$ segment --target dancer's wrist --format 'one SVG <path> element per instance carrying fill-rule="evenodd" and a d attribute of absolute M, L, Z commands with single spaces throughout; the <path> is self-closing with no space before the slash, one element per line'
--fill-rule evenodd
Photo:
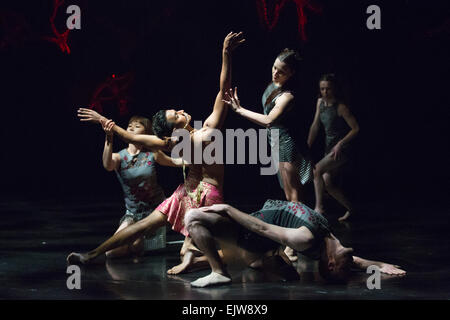
<path fill-rule="evenodd" d="M 97 121 L 98 121 L 99 124 L 102 125 L 108 120 L 106 117 L 102 116 L 100 116 Z"/>

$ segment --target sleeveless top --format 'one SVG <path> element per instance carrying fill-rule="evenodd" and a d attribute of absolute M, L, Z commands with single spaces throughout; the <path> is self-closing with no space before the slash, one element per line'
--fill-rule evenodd
<path fill-rule="evenodd" d="M 313 259 L 320 259 L 320 250 L 323 243 L 323 239 L 331 232 L 329 224 L 326 218 L 305 205 L 301 203 L 278 200 L 273 200 L 269 199 L 265 203 L 262 209 L 252 214 L 251 215 L 267 223 L 286 228 L 299 228 L 303 226 L 308 228 L 314 236 L 313 245 L 309 248 L 301 253 Z"/>
<path fill-rule="evenodd" d="M 293 107 L 293 102 L 291 102 L 287 109 L 276 121 L 271 127 L 268 131 L 268 135 L 270 143 L 273 148 L 274 144 L 274 141 L 272 141 L 272 130 L 277 129 L 279 130 L 279 162 L 292 162 L 295 160 L 297 152 L 296 144 L 292 134 L 292 129 L 289 122 L 289 112 Z M 268 115 L 274 107 L 276 99 L 284 92 L 281 92 L 274 97 L 270 103 L 266 105 L 265 103 L 267 99 L 273 91 L 277 89 L 273 81 L 266 89 L 263 94 L 262 99 L 264 114 Z"/>
<path fill-rule="evenodd" d="M 130 155 L 126 149 L 122 149 L 119 153 L 121 159 L 119 169 L 115 171 L 124 193 L 124 197 L 127 214 L 131 214 L 135 215 L 139 214 L 152 212 L 161 202 L 165 200 L 165 196 L 162 188 L 158 185 L 156 171 L 154 156 L 152 152 L 141 152 L 135 155 Z"/>
<path fill-rule="evenodd" d="M 304 139 L 304 143 L 298 143 L 294 138 L 294 132 L 299 129 L 296 119 L 292 117 L 291 112 L 294 106 L 294 98 L 287 107 L 287 108 L 284 112 L 268 130 L 268 135 L 273 155 L 276 144 L 276 141 L 272 140 L 273 134 L 271 130 L 278 129 L 279 137 L 279 162 L 287 162 L 294 163 L 298 172 L 301 184 L 305 184 L 308 182 L 313 180 L 313 175 L 312 164 L 309 158 L 306 143 L 306 139 Z M 277 88 L 273 82 L 265 89 L 262 98 L 262 102 L 265 115 L 268 115 L 274 107 L 276 99 L 284 92 L 281 92 L 274 97 L 270 103 L 265 104 L 267 99 Z M 278 171 L 278 179 L 281 187 L 283 188 L 283 182 Z"/>
<path fill-rule="evenodd" d="M 319 116 L 320 120 L 323 125 L 325 132 L 325 154 L 328 154 L 331 150 L 349 131 L 349 127 L 346 122 L 342 117 L 338 115 L 338 103 L 336 102 L 330 106 L 325 106 L 323 99 L 319 106 Z M 347 144 L 344 148 L 344 150 L 347 149 Z"/>

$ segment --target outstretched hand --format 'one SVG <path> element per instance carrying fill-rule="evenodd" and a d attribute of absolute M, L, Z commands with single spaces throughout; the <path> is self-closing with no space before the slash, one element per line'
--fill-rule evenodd
<path fill-rule="evenodd" d="M 234 91 L 233 93 L 233 89 L 230 88 L 229 91 L 224 93 L 225 99 L 222 99 L 223 102 L 229 105 L 230 105 L 233 110 L 233 111 L 237 112 L 242 108 L 237 94 L 237 88 L 236 86 Z"/>
<path fill-rule="evenodd" d="M 223 49 L 225 51 L 232 51 L 242 43 L 246 41 L 242 37 L 243 32 L 235 33 L 231 32 L 224 38 Z"/>
<path fill-rule="evenodd" d="M 406 273 L 407 272 L 399 268 L 401 267 L 397 265 L 387 264 L 389 263 L 383 263 L 381 267 L 380 268 L 380 272 L 383 273 L 391 275 L 405 275 Z"/>
<path fill-rule="evenodd" d="M 101 123 L 106 121 L 107 119 L 95 111 L 91 109 L 83 108 L 79 108 L 78 110 L 78 114 L 77 114 L 80 119 L 80 121 L 85 122 L 96 122 Z"/>

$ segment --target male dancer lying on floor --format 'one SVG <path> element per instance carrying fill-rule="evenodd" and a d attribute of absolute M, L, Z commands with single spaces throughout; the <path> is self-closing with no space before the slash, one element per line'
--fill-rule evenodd
<path fill-rule="evenodd" d="M 319 261 L 319 272 L 323 278 L 329 282 L 345 282 L 348 278 L 352 267 L 363 270 L 372 264 L 380 267 L 380 272 L 393 275 L 403 275 L 407 273 L 398 266 L 376 261 L 371 261 L 352 255 L 354 249 L 344 247 L 336 237 L 332 234 L 327 220 L 320 214 L 300 203 L 277 200 L 267 200 L 262 209 L 251 214 L 247 214 L 227 204 L 217 204 L 207 207 L 189 210 L 185 217 L 185 224 L 194 242 L 207 258 L 212 270 L 212 273 L 191 283 L 193 287 L 202 287 L 230 283 L 231 279 L 216 249 L 216 240 L 236 245 L 250 252 L 252 257 L 247 261 L 254 265 L 262 263 L 262 257 L 277 253 L 282 255 L 282 250 L 278 250 L 281 245 L 290 247 L 306 256 Z"/>

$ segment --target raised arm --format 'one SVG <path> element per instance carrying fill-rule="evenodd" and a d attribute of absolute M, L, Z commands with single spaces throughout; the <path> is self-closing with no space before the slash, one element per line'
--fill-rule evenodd
<path fill-rule="evenodd" d="M 314 118 L 309 131 L 307 143 L 310 148 L 313 144 L 316 138 L 319 131 L 320 125 L 320 121 L 319 117 L 320 113 L 320 108 L 321 98 L 319 98 L 316 105 L 316 110 Z"/>
<path fill-rule="evenodd" d="M 231 58 L 232 52 L 237 46 L 245 41 L 245 39 L 242 39 L 242 32 L 238 33 L 230 32 L 225 38 L 223 45 L 222 54 L 222 64 L 220 76 L 220 88 L 219 92 L 216 97 L 213 108 L 213 111 L 207 119 L 205 120 L 204 127 L 215 128 L 220 129 L 226 117 L 227 111 L 227 105 L 223 102 L 224 94 L 231 86 Z"/>
<path fill-rule="evenodd" d="M 406 274 L 406 271 L 402 270 L 400 266 L 386 263 L 378 261 L 373 261 L 365 259 L 355 256 L 353 256 L 353 267 L 366 271 L 369 266 L 373 265 L 377 266 L 380 270 L 380 272 L 392 275 L 402 275 Z"/>
<path fill-rule="evenodd" d="M 117 170 L 120 164 L 120 156 L 118 153 L 114 153 L 112 152 L 113 146 L 113 134 L 108 128 L 104 126 L 105 133 L 105 143 L 102 158 L 103 165 L 106 170 L 109 171 Z"/>

